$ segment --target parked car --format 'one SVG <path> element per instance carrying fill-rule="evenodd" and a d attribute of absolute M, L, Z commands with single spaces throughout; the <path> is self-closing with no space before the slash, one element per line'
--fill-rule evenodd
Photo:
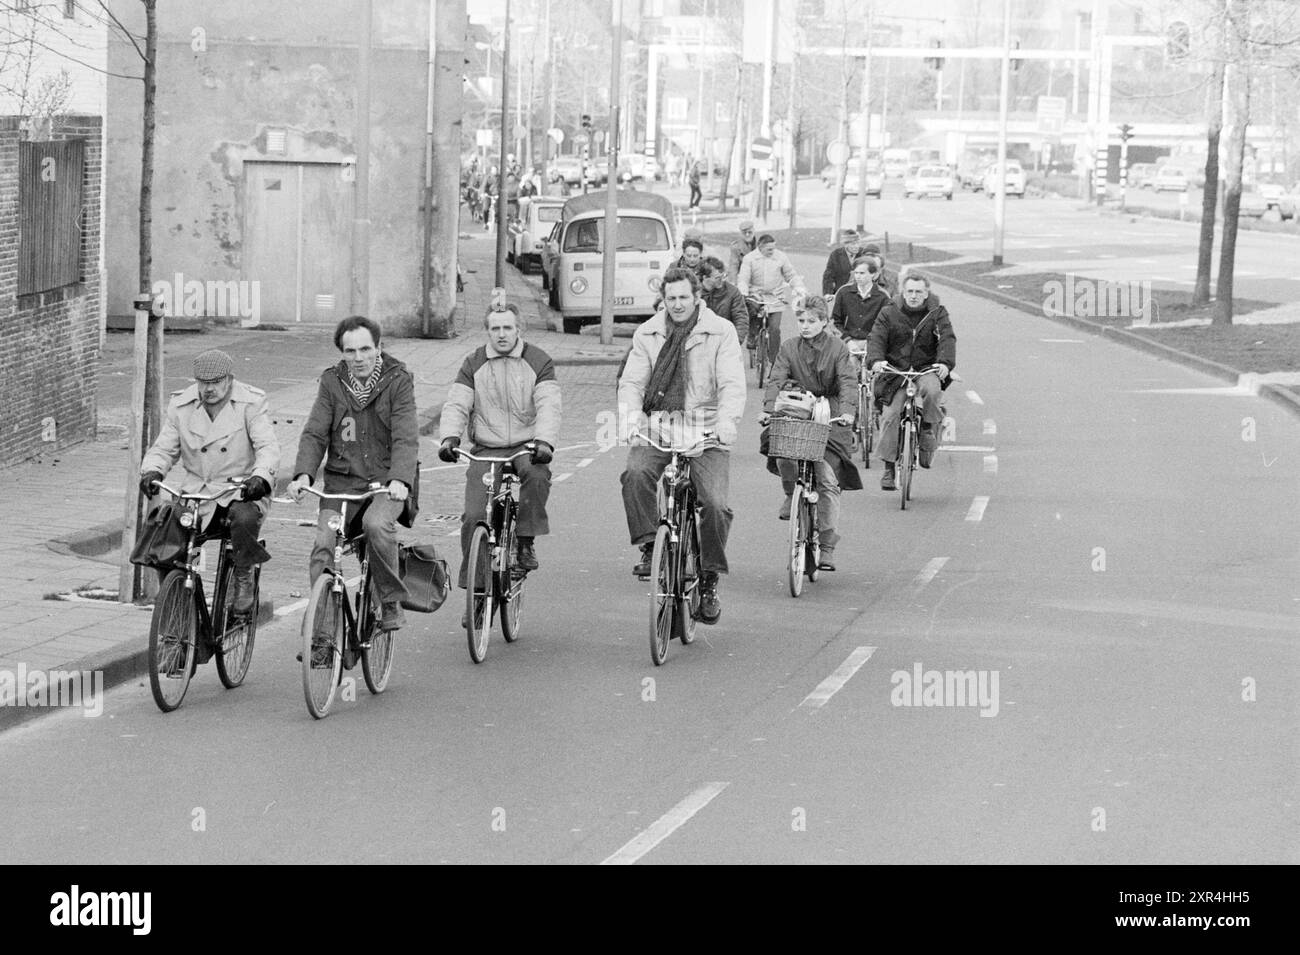
<path fill-rule="evenodd" d="M 1026 177 L 1022 168 L 1017 160 L 1007 159 L 1004 180 L 1004 188 L 1006 196 L 1014 195 L 1024 198 Z M 996 195 L 998 187 L 997 178 L 998 164 L 995 160 L 986 170 L 983 178 L 982 189 L 991 198 Z"/>
<path fill-rule="evenodd" d="M 904 180 L 904 198 L 914 197 L 919 199 L 925 196 L 941 196 L 948 200 L 952 200 L 955 184 L 951 170 L 945 166 L 934 164 L 927 164 L 916 167 Z M 1023 178 L 1021 189 L 1023 193 Z"/>
<path fill-rule="evenodd" d="M 1258 183 L 1257 190 L 1263 196 L 1269 209 L 1276 209 L 1281 213 L 1281 206 L 1286 196 L 1286 188 L 1279 183 L 1269 182 Z"/>
<path fill-rule="evenodd" d="M 956 179 L 961 187 L 977 191 L 982 188 L 982 182 L 983 174 L 990 160 L 989 154 L 968 150 L 958 159 Z"/>
<path fill-rule="evenodd" d="M 1266 196 L 1257 185 L 1244 185 L 1240 195 L 1239 216 L 1258 218 L 1263 216 L 1271 207 Z"/>
<path fill-rule="evenodd" d="M 1283 219 L 1295 219 L 1300 211 L 1300 182 L 1296 182 L 1280 199 L 1278 206 L 1279 212 Z"/>
<path fill-rule="evenodd" d="M 551 160 L 550 169 L 550 177 L 552 182 L 558 182 L 563 181 L 572 186 L 580 185 L 582 177 L 582 161 L 580 156 L 574 155 L 560 155 Z"/>
<path fill-rule="evenodd" d="M 507 248 L 507 258 L 522 272 L 526 273 L 531 265 L 536 264 L 540 269 L 545 237 L 560 220 L 564 200 L 550 197 L 527 197 L 520 200 L 520 210 L 519 217 L 510 221 Z"/>
<path fill-rule="evenodd" d="M 884 178 L 883 168 L 878 160 L 870 160 L 867 167 L 866 195 L 880 198 L 883 190 Z M 861 176 L 862 164 L 862 156 L 851 156 L 847 163 L 844 191 L 846 195 L 856 195 Z M 826 166 L 821 170 L 820 177 L 824 187 L 829 189 L 837 180 L 839 166 L 832 164 Z"/>
<path fill-rule="evenodd" d="M 1182 168 L 1171 166 L 1163 166 L 1156 174 L 1152 182 L 1151 188 L 1156 192 L 1168 191 L 1187 192 L 1190 186 L 1190 181 L 1186 172 Z"/>
<path fill-rule="evenodd" d="M 1154 163 L 1137 163 L 1129 165 L 1127 180 L 1128 187 L 1136 189 L 1152 188 L 1154 179 L 1159 167 Z"/>
<path fill-rule="evenodd" d="M 664 176 L 663 172 L 656 160 L 639 153 L 633 153 L 626 157 L 628 170 L 631 174 L 633 180 L 640 181 L 649 180 L 662 180 Z"/>

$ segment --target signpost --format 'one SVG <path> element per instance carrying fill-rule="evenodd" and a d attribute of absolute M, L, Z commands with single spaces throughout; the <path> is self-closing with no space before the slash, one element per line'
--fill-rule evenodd
<path fill-rule="evenodd" d="M 1067 108 L 1067 101 L 1065 97 L 1039 96 L 1037 100 L 1037 128 L 1040 133 L 1050 136 L 1060 136 L 1063 132 Z"/>

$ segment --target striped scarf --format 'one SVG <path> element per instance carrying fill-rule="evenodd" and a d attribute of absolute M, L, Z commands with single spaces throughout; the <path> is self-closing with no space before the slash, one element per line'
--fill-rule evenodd
<path fill-rule="evenodd" d="M 378 381 L 384 364 L 383 354 L 381 352 L 377 357 L 375 366 L 371 374 L 365 382 L 358 381 L 352 373 L 348 365 L 344 362 L 345 374 L 345 385 L 360 407 L 365 407 L 369 400 L 371 393 Z"/>

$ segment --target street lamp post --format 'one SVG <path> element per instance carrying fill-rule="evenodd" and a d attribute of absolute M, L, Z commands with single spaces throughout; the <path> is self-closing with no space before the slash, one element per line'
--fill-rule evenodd
<path fill-rule="evenodd" d="M 496 239 L 495 286 L 502 289 L 505 283 L 505 262 L 507 233 L 506 224 L 506 197 L 505 193 L 507 152 L 509 137 L 508 125 L 509 119 L 509 96 L 510 20 L 511 0 L 506 0 L 502 56 L 502 84 L 500 134 L 501 138 L 497 188 L 496 217 L 497 234 Z"/>

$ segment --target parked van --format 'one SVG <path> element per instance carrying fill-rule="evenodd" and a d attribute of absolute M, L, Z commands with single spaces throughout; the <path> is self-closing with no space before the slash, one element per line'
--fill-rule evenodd
<path fill-rule="evenodd" d="M 672 203 L 662 194 L 633 190 L 618 190 L 617 242 L 613 309 L 616 320 L 641 321 L 654 315 L 663 273 L 677 257 Z M 552 234 L 552 262 L 547 282 L 551 306 L 561 311 L 564 332 L 578 334 L 583 325 L 597 323 L 600 317 L 605 243 L 605 192 L 570 198 L 561 209 L 561 220 Z"/>

